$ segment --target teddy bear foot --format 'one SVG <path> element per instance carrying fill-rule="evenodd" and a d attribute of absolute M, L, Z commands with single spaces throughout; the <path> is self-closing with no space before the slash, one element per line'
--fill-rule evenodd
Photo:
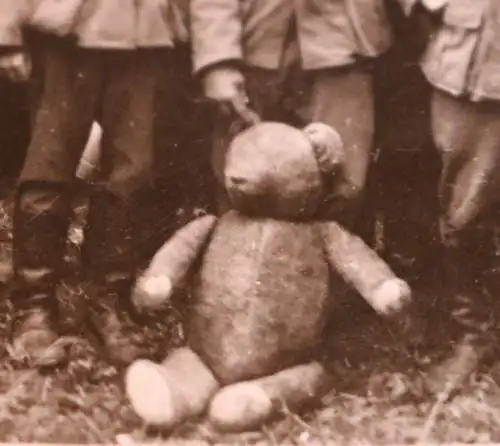
<path fill-rule="evenodd" d="M 258 384 L 245 382 L 231 385 L 224 388 L 217 393 L 210 404 L 208 412 L 208 419 L 215 428 L 222 432 L 240 432 L 253 430 L 259 427 L 271 418 L 276 411 L 275 405 L 271 399 L 267 394 Z"/>
<path fill-rule="evenodd" d="M 146 360 L 137 360 L 127 369 L 125 380 L 126 393 L 133 408 L 137 415 L 147 423 L 151 425 L 161 426 L 167 428 L 172 427 L 179 422 L 179 415 L 174 403 L 174 397 L 167 381 L 163 375 L 161 366 L 150 361 Z"/>
<path fill-rule="evenodd" d="M 262 377 L 253 381 L 248 381 L 230 385 L 220 390 L 215 396 L 209 406 L 208 417 L 214 426 L 222 431 L 231 432 L 246 431 L 258 428 L 280 412 L 285 406 L 289 410 L 297 410 L 319 399 L 331 386 L 331 378 L 321 363 L 317 362 L 310 362 L 285 369 L 272 375 Z"/>
<path fill-rule="evenodd" d="M 159 364 L 146 360 L 138 360 L 131 364 L 126 372 L 125 381 L 126 392 L 133 408 L 137 414 L 149 425 L 170 429 L 192 417 L 196 417 L 206 410 L 209 402 L 213 396 L 219 389 L 219 384 L 210 370 L 196 353 L 186 346 L 175 350 L 170 353 L 163 363 Z"/>

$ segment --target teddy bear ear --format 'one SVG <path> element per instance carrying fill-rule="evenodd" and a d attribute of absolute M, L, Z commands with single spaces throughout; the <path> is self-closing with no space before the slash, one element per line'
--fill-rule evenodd
<path fill-rule="evenodd" d="M 325 174 L 334 173 L 340 168 L 344 161 L 344 146 L 341 138 L 338 132 L 330 126 L 319 122 L 313 122 L 304 127 L 302 131 L 310 141 L 312 145 L 314 153 L 321 171 Z"/>

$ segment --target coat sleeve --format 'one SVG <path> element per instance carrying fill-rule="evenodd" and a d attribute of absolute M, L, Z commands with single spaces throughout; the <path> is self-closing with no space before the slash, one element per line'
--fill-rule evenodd
<path fill-rule="evenodd" d="M 12 47 L 21 46 L 23 42 L 22 34 L 22 30 L 29 7 L 28 0 L 0 0 L 0 47 Z"/>
<path fill-rule="evenodd" d="M 242 48 L 241 44 L 242 32 L 242 23 L 240 13 L 240 0 L 191 0 L 190 4 L 191 26 L 193 53 L 193 67 L 195 74 L 212 65 L 228 61 L 240 61 L 242 57 Z"/>

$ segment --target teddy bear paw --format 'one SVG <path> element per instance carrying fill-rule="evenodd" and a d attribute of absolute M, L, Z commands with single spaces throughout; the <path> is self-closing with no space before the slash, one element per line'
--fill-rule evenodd
<path fill-rule="evenodd" d="M 158 307 L 167 302 L 172 292 L 172 284 L 170 278 L 165 275 L 157 275 L 159 276 L 144 277 L 139 279 L 132 293 L 132 301 L 137 309 L 152 308 Z"/>
<path fill-rule="evenodd" d="M 273 413 L 275 406 L 271 399 L 261 387 L 253 383 L 238 383 L 223 388 L 213 399 L 209 407 L 208 414 L 209 421 L 220 431 L 233 432 L 239 432 L 251 430 L 257 428 L 268 420 Z"/>
<path fill-rule="evenodd" d="M 128 367 L 125 378 L 125 385 L 126 393 L 133 409 L 140 418 L 149 425 L 169 428 L 178 423 L 178 414 L 174 402 L 173 396 L 169 386 L 162 373 L 161 366 L 148 360 L 137 360 Z"/>
<path fill-rule="evenodd" d="M 412 296 L 410 288 L 406 282 L 400 279 L 390 279 L 382 283 L 374 292 L 373 301 L 376 306 L 375 310 L 380 314 L 387 316 L 391 316 L 395 314 L 399 313 L 409 306 L 412 300 Z"/>

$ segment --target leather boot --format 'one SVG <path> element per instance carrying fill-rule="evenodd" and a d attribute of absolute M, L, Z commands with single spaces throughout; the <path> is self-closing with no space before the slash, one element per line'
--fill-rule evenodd
<path fill-rule="evenodd" d="M 59 321 L 59 305 L 55 290 L 63 273 L 65 245 L 70 218 L 70 208 L 69 201 L 63 192 L 43 185 L 22 188 L 17 196 L 14 213 L 14 231 L 13 254 L 14 275 L 9 295 L 14 308 L 14 316 L 12 324 L 12 357 L 17 362 L 26 362 L 31 366 L 48 367 L 60 364 L 65 358 L 65 350 L 62 344 L 56 344 L 60 334 Z"/>
<path fill-rule="evenodd" d="M 105 349 L 104 355 L 117 366 L 126 366 L 141 356 L 143 338 L 138 321 L 131 306 L 129 297 L 131 286 L 131 281 L 123 278 L 110 277 L 106 278 L 96 278 L 85 286 L 90 299 L 88 318 L 89 327 L 96 336 Z"/>
<path fill-rule="evenodd" d="M 483 281 L 484 277 L 482 273 L 484 267 L 478 247 L 482 248 L 484 243 L 466 246 L 446 246 L 444 254 L 445 279 L 447 287 L 451 291 L 448 309 L 451 315 L 451 322 L 452 350 L 449 355 L 429 369 L 425 375 L 424 386 L 429 393 L 436 395 L 442 394 L 448 397 L 455 393 L 478 368 L 483 359 L 489 352 L 493 346 L 489 335 L 489 331 L 493 323 L 491 302 L 483 288 Z"/>
<path fill-rule="evenodd" d="M 140 355 L 140 347 L 141 331 L 134 313 L 130 298 L 131 287 L 134 281 L 137 262 L 133 232 L 133 222 L 130 205 L 105 192 L 98 192 L 91 197 L 82 251 L 82 260 L 87 277 L 85 287 L 89 302 L 88 322 L 89 328 L 93 331 L 105 348 L 107 356 L 110 360 L 118 365 L 127 365 Z"/>

